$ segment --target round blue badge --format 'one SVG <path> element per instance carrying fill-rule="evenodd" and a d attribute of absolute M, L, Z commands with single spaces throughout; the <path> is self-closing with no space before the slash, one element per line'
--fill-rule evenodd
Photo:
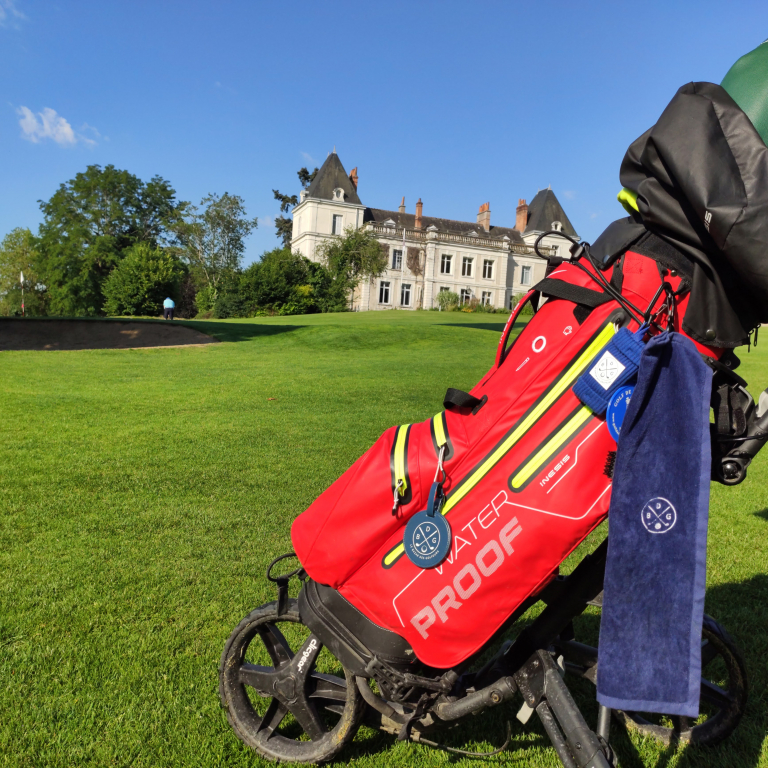
<path fill-rule="evenodd" d="M 439 565 L 449 553 L 451 545 L 452 537 L 450 525 L 443 515 L 438 513 L 432 515 L 426 510 L 414 515 L 406 525 L 403 541 L 406 555 L 417 566 L 424 569 Z"/>
<path fill-rule="evenodd" d="M 611 398 L 606 411 L 606 425 L 610 434 L 617 443 L 618 441 L 621 427 L 632 395 L 634 391 L 634 387 L 630 386 L 620 387 Z"/>

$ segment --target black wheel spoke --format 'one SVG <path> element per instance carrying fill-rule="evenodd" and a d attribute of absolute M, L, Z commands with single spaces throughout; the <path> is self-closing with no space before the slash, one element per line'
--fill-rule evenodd
<path fill-rule="evenodd" d="M 294 655 L 286 639 L 277 627 L 274 624 L 270 623 L 264 626 L 260 633 L 261 638 L 270 657 L 276 668 L 291 662 Z"/>
<path fill-rule="evenodd" d="M 281 723 L 288 711 L 287 707 L 276 699 L 272 699 L 266 713 L 262 719 L 258 729 L 258 734 L 268 739 L 272 735 L 274 731 Z"/>
<path fill-rule="evenodd" d="M 245 663 L 239 668 L 239 682 L 253 688 L 263 695 L 272 695 L 274 690 L 274 684 L 277 678 L 277 672 L 271 667 L 266 667 Z"/>
<path fill-rule="evenodd" d="M 718 650 L 713 643 L 706 639 L 702 641 L 701 652 L 701 662 L 702 670 L 710 663 L 718 656 Z"/>
<path fill-rule="evenodd" d="M 346 681 L 342 678 L 331 675 L 314 672 L 311 675 L 310 690 L 309 697 L 330 700 L 334 701 L 345 702 L 347 698 L 347 688 Z"/>
<path fill-rule="evenodd" d="M 313 742 L 320 739 L 327 734 L 327 730 L 322 722 L 316 709 L 313 702 L 305 700 L 305 702 L 301 702 L 291 706 L 291 713 Z"/>
<path fill-rule="evenodd" d="M 733 703 L 733 697 L 729 692 L 709 681 L 702 679 L 701 684 L 701 699 L 722 710 L 727 708 Z"/>

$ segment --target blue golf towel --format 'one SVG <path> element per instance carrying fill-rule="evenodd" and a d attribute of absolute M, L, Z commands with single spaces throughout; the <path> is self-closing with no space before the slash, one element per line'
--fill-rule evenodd
<path fill-rule="evenodd" d="M 690 340 L 680 334 L 665 332 L 650 340 L 642 353 L 636 386 L 623 421 L 618 444 L 609 515 L 609 539 L 599 643 L 597 700 L 609 708 L 697 717 L 699 708 L 701 661 L 701 634 L 704 604 L 710 473 L 709 409 L 712 373 Z"/>

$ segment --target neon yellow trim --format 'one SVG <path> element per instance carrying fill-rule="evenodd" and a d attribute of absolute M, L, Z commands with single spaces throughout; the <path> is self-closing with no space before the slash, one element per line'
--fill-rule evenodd
<path fill-rule="evenodd" d="M 434 432 L 438 448 L 447 444 L 447 439 L 444 428 L 443 421 L 443 414 L 442 412 L 433 417 Z"/>
<path fill-rule="evenodd" d="M 541 467 L 588 419 L 592 412 L 588 407 L 582 407 L 568 423 L 545 444 L 513 479 L 511 483 L 511 488 L 518 489 L 534 474 L 538 471 Z"/>
<path fill-rule="evenodd" d="M 394 462 L 395 480 L 399 495 L 404 496 L 408 487 L 405 465 L 405 443 L 409 425 L 403 425 L 398 428 L 394 452 Z"/>
<path fill-rule="evenodd" d="M 624 187 L 617 196 L 618 200 L 628 213 L 631 215 L 635 212 L 640 212 L 637 203 L 637 193 Z"/>
<path fill-rule="evenodd" d="M 394 548 L 390 553 L 385 556 L 384 561 L 385 565 L 389 565 L 392 563 L 403 554 L 405 550 L 403 544 L 401 543 Z"/>
<path fill-rule="evenodd" d="M 446 514 L 459 503 L 525 434 L 546 411 L 575 381 L 599 351 L 616 333 L 613 323 L 609 323 L 571 366 L 557 383 L 525 419 L 480 466 L 473 474 L 467 477 L 463 483 L 449 498 L 443 507 L 442 514 Z M 383 558 L 385 565 L 389 565 L 405 551 L 402 542 Z"/>

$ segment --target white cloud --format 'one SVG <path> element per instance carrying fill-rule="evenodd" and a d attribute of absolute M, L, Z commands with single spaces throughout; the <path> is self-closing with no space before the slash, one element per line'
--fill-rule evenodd
<path fill-rule="evenodd" d="M 590 215 L 590 219 L 595 219 L 599 217 L 601 215 L 598 213 L 593 213 L 591 214 Z"/>
<path fill-rule="evenodd" d="M 26 17 L 16 6 L 15 0 L 0 0 L 0 27 L 8 27 L 18 29 L 21 21 L 26 20 Z"/>
<path fill-rule="evenodd" d="M 576 196 L 576 192 L 572 190 L 565 190 L 563 194 L 564 194 L 565 198 L 566 198 L 570 200 L 574 199 Z"/>
<path fill-rule="evenodd" d="M 46 107 L 40 112 L 35 114 L 27 106 L 21 106 L 16 111 L 20 117 L 19 124 L 22 130 L 22 138 L 37 144 L 46 139 L 51 139 L 61 146 L 70 146 L 80 142 L 89 146 L 95 146 L 102 137 L 98 130 L 86 123 L 81 127 L 79 132 L 75 132 L 69 122 L 52 108 Z"/>
<path fill-rule="evenodd" d="M 311 164 L 316 165 L 317 165 L 317 161 L 308 153 L 302 151 L 300 154 L 301 154 L 305 161 Z"/>
<path fill-rule="evenodd" d="M 60 145 L 68 145 L 77 143 L 77 138 L 69 122 L 64 118 L 58 115 L 56 111 L 50 108 L 46 108 L 36 116 L 28 107 L 22 106 L 16 111 L 21 116 L 19 122 L 24 138 L 34 143 L 38 143 L 43 139 L 50 138 Z"/>
<path fill-rule="evenodd" d="M 269 227 L 274 226 L 274 218 L 270 216 L 259 216 L 258 219 L 260 227 Z"/>

